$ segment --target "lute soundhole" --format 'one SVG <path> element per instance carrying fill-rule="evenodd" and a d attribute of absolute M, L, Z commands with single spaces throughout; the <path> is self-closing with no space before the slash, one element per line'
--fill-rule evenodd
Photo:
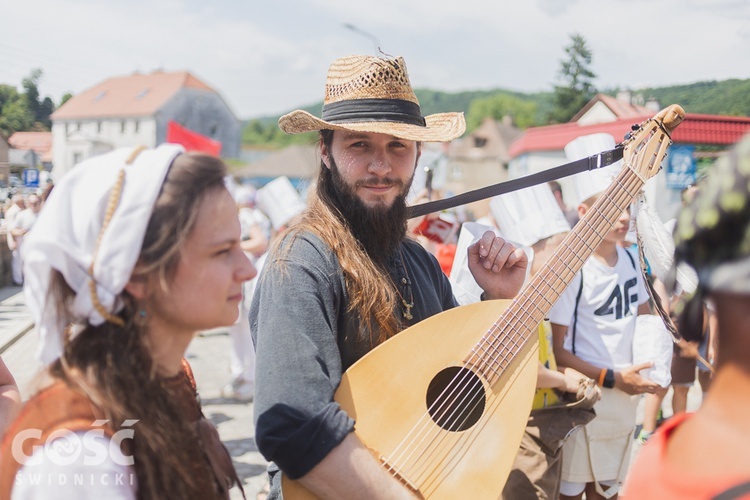
<path fill-rule="evenodd" d="M 480 378 L 471 370 L 459 367 L 449 367 L 439 372 L 431 381 L 427 391 L 426 400 L 428 412 L 436 424 L 447 431 L 459 432 L 469 429 L 478 422 L 484 412 L 486 400 L 484 387 Z"/>

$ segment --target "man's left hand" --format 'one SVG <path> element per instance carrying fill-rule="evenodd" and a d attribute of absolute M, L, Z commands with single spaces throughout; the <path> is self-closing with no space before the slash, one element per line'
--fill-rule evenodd
<path fill-rule="evenodd" d="M 524 251 L 490 231 L 486 231 L 476 243 L 468 247 L 467 251 L 469 268 L 478 285 L 484 290 L 487 299 L 508 299 L 513 298 L 523 285 L 528 265 L 528 259 Z"/>

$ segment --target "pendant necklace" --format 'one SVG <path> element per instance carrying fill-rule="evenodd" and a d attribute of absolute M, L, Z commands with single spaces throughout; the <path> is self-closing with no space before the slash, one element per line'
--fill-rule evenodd
<path fill-rule="evenodd" d="M 401 278 L 401 283 L 408 292 L 410 301 L 407 301 L 401 293 L 398 286 L 395 287 L 397 293 L 400 299 L 403 308 L 402 313 L 403 318 L 407 320 L 412 320 L 413 318 L 411 311 L 414 305 L 413 293 L 411 288 L 411 284 L 403 255 L 403 250 L 400 248 L 400 266 L 404 273 Z"/>

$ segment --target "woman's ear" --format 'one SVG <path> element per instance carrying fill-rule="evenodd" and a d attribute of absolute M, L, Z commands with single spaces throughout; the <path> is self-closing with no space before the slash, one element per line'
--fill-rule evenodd
<path fill-rule="evenodd" d="M 147 279 L 142 276 L 137 277 L 131 276 L 130 281 L 126 284 L 125 289 L 131 296 L 137 300 L 145 300 L 147 293 Z"/>

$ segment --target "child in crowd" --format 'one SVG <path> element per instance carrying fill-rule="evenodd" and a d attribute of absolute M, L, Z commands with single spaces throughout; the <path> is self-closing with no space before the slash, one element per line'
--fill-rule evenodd
<path fill-rule="evenodd" d="M 585 492 L 587 500 L 616 497 L 628 468 L 633 431 L 635 426 L 637 401 L 632 395 L 655 391 L 660 386 L 638 374 L 650 363 L 633 365 L 632 341 L 635 328 L 635 319 L 638 314 L 649 313 L 648 296 L 637 261 L 620 243 L 624 240 L 630 225 L 630 211 L 624 211 L 553 307 L 549 314 L 553 335 L 553 351 L 558 364 L 570 367 L 597 381 L 602 388 L 602 397 L 595 407 L 597 417 L 568 439 L 563 448 L 561 499 L 580 499 Z M 578 211 L 581 219 L 610 183 L 613 175 L 620 167 L 619 162 L 609 167 L 579 174 L 574 179 L 579 200 Z M 573 160 L 615 147 L 614 138 L 608 134 L 594 134 L 577 138 L 565 147 L 568 160 Z"/>

